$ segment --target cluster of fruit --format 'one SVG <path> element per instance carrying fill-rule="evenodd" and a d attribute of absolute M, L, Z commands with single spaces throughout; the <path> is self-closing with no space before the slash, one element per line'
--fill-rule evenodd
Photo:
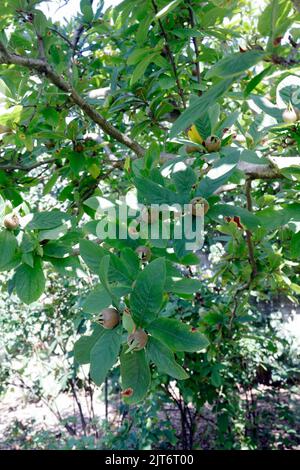
<path fill-rule="evenodd" d="M 103 328 L 108 329 L 112 329 L 119 325 L 121 318 L 119 311 L 113 307 L 109 307 L 102 310 L 99 315 L 97 321 Z M 134 326 L 132 333 L 128 335 L 127 343 L 129 348 L 128 351 L 138 351 L 143 349 L 146 345 L 148 341 L 148 334 L 141 328 L 136 329 Z M 131 314 L 124 312 L 124 315 L 128 316 Z"/>

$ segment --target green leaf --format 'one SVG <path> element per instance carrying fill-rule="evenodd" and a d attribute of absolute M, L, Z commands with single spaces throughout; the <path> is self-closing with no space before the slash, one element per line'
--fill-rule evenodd
<path fill-rule="evenodd" d="M 167 278 L 167 281 L 165 286 L 165 290 L 176 294 L 193 294 L 199 291 L 201 287 L 201 281 L 197 279 L 193 279 L 185 278 L 179 279 Z"/>
<path fill-rule="evenodd" d="M 64 243 L 58 242 L 52 242 L 54 241 L 47 243 L 43 248 L 43 252 L 45 256 L 53 257 L 58 258 L 63 258 L 70 253 L 70 249 L 69 246 L 62 244 Z"/>
<path fill-rule="evenodd" d="M 142 59 L 137 65 L 134 70 L 130 81 L 130 85 L 132 86 L 141 78 L 142 78 L 148 66 L 153 60 L 153 59 L 157 54 L 157 53 L 146 56 Z"/>
<path fill-rule="evenodd" d="M 24 253 L 22 256 L 22 263 L 26 264 L 33 268 L 34 266 L 34 258 L 32 253 Z"/>
<path fill-rule="evenodd" d="M 201 196 L 205 198 L 210 196 L 221 186 L 227 182 L 234 172 L 240 158 L 240 152 L 233 149 L 229 149 L 229 154 L 219 159 L 213 164 L 213 168 L 203 177 L 199 184 L 195 194 L 197 196 Z"/>
<path fill-rule="evenodd" d="M 135 36 L 136 40 L 139 45 L 142 45 L 146 40 L 148 33 L 149 28 L 153 20 L 152 15 L 150 15 L 146 14 L 145 18 L 140 22 L 138 29 Z"/>
<path fill-rule="evenodd" d="M 120 351 L 122 337 L 119 328 L 115 328 L 111 330 L 105 330 L 92 348 L 90 355 L 90 374 L 92 379 L 97 386 L 101 385 L 104 381 L 107 374 L 116 362 Z"/>
<path fill-rule="evenodd" d="M 78 152 L 73 151 L 69 151 L 67 154 L 67 157 L 69 161 L 70 165 L 70 166 L 72 170 L 76 176 L 79 176 L 80 171 L 82 171 L 84 169 L 85 165 L 85 159 L 84 155 L 83 155 Z"/>
<path fill-rule="evenodd" d="M 65 235 L 68 231 L 68 226 L 67 224 L 63 224 L 53 229 L 45 230 L 41 230 L 38 237 L 40 241 L 45 240 L 57 240 Z"/>
<path fill-rule="evenodd" d="M 46 230 L 56 228 L 61 225 L 66 221 L 70 220 L 70 216 L 67 214 L 57 210 L 51 211 L 46 211 L 33 214 L 33 218 L 27 225 L 27 229 L 32 230 Z"/>
<path fill-rule="evenodd" d="M 156 316 L 162 304 L 166 273 L 165 258 L 158 258 L 149 264 L 138 276 L 133 290 L 130 299 L 131 312 L 133 319 L 138 326 L 144 326 L 151 322 Z"/>
<path fill-rule="evenodd" d="M 16 251 L 18 245 L 17 242 L 15 235 L 8 230 L 4 230 L 0 232 L 0 271 L 6 270 L 6 267 L 13 261 Z"/>
<path fill-rule="evenodd" d="M 111 297 L 108 293 L 103 287 L 103 286 L 99 284 L 92 290 L 83 303 L 82 307 L 83 311 L 87 313 L 92 314 L 100 313 L 101 310 L 109 306 L 112 301 Z"/>
<path fill-rule="evenodd" d="M 119 305 L 119 298 L 118 294 L 116 294 L 109 284 L 108 277 L 109 270 L 110 266 L 110 255 L 105 255 L 102 259 L 100 263 L 99 272 L 99 277 L 102 284 L 105 289 L 110 296 L 111 296 L 112 302 L 117 309 Z"/>
<path fill-rule="evenodd" d="M 264 96 L 260 96 L 256 94 L 251 94 L 250 93 L 249 98 L 253 100 L 256 105 L 265 113 L 270 116 L 271 116 L 279 122 L 282 122 L 282 109 L 280 109 L 276 106 Z"/>
<path fill-rule="evenodd" d="M 272 0 L 270 2 L 262 13 L 259 18 L 258 25 L 258 30 L 262 36 L 266 36 L 270 38 L 268 46 L 272 44 L 273 39 L 279 36 L 283 36 L 290 24 L 294 21 L 293 17 L 288 18 L 289 13 L 291 9 L 291 3 L 284 0 Z"/>
<path fill-rule="evenodd" d="M 158 340 L 151 336 L 148 341 L 147 348 L 147 352 L 150 359 L 157 367 L 159 372 L 167 374 L 179 380 L 187 379 L 189 377 L 185 370 L 178 364 L 176 363 L 174 355 L 172 351 L 162 343 Z"/>
<path fill-rule="evenodd" d="M 192 124 L 205 113 L 210 105 L 214 104 L 216 100 L 222 96 L 231 86 L 235 79 L 230 77 L 229 79 L 223 80 L 217 84 L 213 86 L 199 98 L 193 100 L 191 104 L 174 123 L 170 133 L 170 138 L 176 137 L 180 132 L 188 127 Z"/>
<path fill-rule="evenodd" d="M 151 169 L 154 164 L 154 163 L 159 161 L 160 153 L 160 149 L 159 145 L 155 142 L 152 142 L 149 148 L 146 152 L 144 157 L 145 167 L 146 168 L 149 170 Z"/>
<path fill-rule="evenodd" d="M 173 0 L 161 9 L 155 16 L 156 19 L 161 19 L 175 9 L 183 0 Z"/>
<path fill-rule="evenodd" d="M 67 256 L 69 257 L 59 258 L 50 257 L 47 259 L 61 275 L 61 276 L 76 277 L 78 278 L 78 271 L 81 267 L 77 256 Z"/>
<path fill-rule="evenodd" d="M 124 401 L 129 404 L 135 404 L 143 400 L 150 386 L 151 380 L 151 376 L 148 361 L 147 362 L 145 351 L 143 350 L 126 354 L 127 347 L 122 350 L 120 357 L 122 387 L 123 391 L 132 390 L 132 395 L 130 396 L 124 397 Z"/>
<path fill-rule="evenodd" d="M 273 230 L 285 225 L 289 220 L 289 216 L 287 212 L 282 209 L 272 208 L 271 207 L 262 210 L 256 213 L 256 215 L 260 222 L 261 226 L 267 229 L 268 230 Z"/>
<path fill-rule="evenodd" d="M 191 167 L 187 167 L 186 169 L 179 171 L 178 171 L 172 175 L 172 177 L 175 183 L 177 191 L 180 193 L 189 193 L 193 185 L 196 183 L 197 179 L 195 174 Z"/>
<path fill-rule="evenodd" d="M 94 16 L 92 6 L 92 2 L 89 0 L 81 0 L 80 3 L 80 9 L 83 16 L 85 22 L 90 23 L 93 19 Z"/>
<path fill-rule="evenodd" d="M 80 255 L 91 271 L 95 273 L 95 274 L 99 274 L 100 263 L 102 259 L 106 254 L 105 250 L 91 241 L 87 240 L 80 240 Z"/>
<path fill-rule="evenodd" d="M 57 181 L 59 176 L 59 172 L 55 173 L 50 177 L 48 181 L 45 185 L 43 189 L 43 196 L 44 196 L 50 193 Z"/>
<path fill-rule="evenodd" d="M 16 291 L 18 296 L 23 303 L 29 304 L 39 299 L 44 291 L 45 285 L 45 279 L 42 267 L 41 259 L 35 258 L 34 264 L 33 268 L 26 264 L 23 264 L 18 267 L 15 274 L 15 281 Z"/>
<path fill-rule="evenodd" d="M 126 268 L 129 273 L 131 273 L 133 279 L 136 279 L 139 270 L 140 262 L 137 254 L 130 248 L 127 247 L 121 250 L 121 260 L 123 264 Z"/>
<path fill-rule="evenodd" d="M 216 76 L 220 77 L 225 78 L 236 76 L 247 70 L 251 67 L 255 65 L 261 60 L 262 60 L 265 54 L 263 51 L 253 50 L 245 52 L 238 52 L 226 57 L 215 64 L 206 74 L 206 80 Z"/>
<path fill-rule="evenodd" d="M 163 203 L 171 205 L 180 202 L 181 196 L 171 190 L 160 185 L 155 182 L 145 178 L 135 178 L 135 185 L 138 190 L 140 195 L 150 204 L 163 204 Z"/>
<path fill-rule="evenodd" d="M 10 128 L 12 127 L 14 123 L 18 123 L 20 121 L 23 108 L 23 107 L 19 105 L 8 109 L 5 113 L 1 111 L 0 118 L 0 125 L 3 126 Z"/>
<path fill-rule="evenodd" d="M 40 36 L 44 36 L 45 34 L 48 22 L 48 21 L 46 17 L 42 11 L 38 10 L 34 10 L 33 15 L 33 23 L 35 27 L 36 31 Z"/>
<path fill-rule="evenodd" d="M 195 352 L 206 348 L 209 343 L 205 336 L 198 331 L 193 331 L 191 326 L 174 319 L 166 318 L 158 318 L 151 323 L 147 328 L 150 334 L 162 342 L 173 351 L 180 351 Z"/>
<path fill-rule="evenodd" d="M 236 216 L 240 217 L 241 223 L 251 230 L 255 230 L 259 226 L 261 225 L 261 221 L 258 216 L 253 214 L 246 209 L 238 207 L 233 205 L 227 204 L 216 204 L 209 210 L 209 217 L 214 220 L 223 222 L 224 217 L 227 216 L 231 217 Z"/>
<path fill-rule="evenodd" d="M 273 72 L 274 68 L 272 65 L 270 65 L 263 70 L 249 81 L 244 91 L 244 96 L 247 97 L 256 87 L 265 77 Z"/>
<path fill-rule="evenodd" d="M 222 383 L 222 378 L 219 372 L 220 368 L 218 364 L 217 364 L 213 366 L 212 371 L 211 378 L 211 382 L 214 387 L 220 387 Z"/>
<path fill-rule="evenodd" d="M 294 234 L 293 235 L 291 239 L 290 248 L 291 256 L 294 260 L 295 259 L 300 257 L 300 232 Z"/>
<path fill-rule="evenodd" d="M 296 283 L 292 283 L 291 282 L 290 287 L 296 294 L 300 294 L 300 285 L 294 284 Z"/>
<path fill-rule="evenodd" d="M 94 328 L 92 334 L 88 336 L 86 335 L 79 338 L 74 345 L 74 356 L 76 360 L 79 364 L 86 364 L 90 363 L 90 356 L 91 350 L 98 340 L 102 336 L 105 331 L 103 327 L 97 324 L 94 324 Z"/>

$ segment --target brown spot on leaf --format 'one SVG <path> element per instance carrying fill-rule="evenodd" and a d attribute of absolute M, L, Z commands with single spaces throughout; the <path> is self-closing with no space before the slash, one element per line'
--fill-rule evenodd
<path fill-rule="evenodd" d="M 280 45 L 281 44 L 281 40 L 284 38 L 281 36 L 277 37 L 273 40 L 273 45 L 276 47 Z"/>
<path fill-rule="evenodd" d="M 133 395 L 133 390 L 132 388 L 128 388 L 126 389 L 121 392 L 121 396 L 125 397 L 129 397 Z"/>
<path fill-rule="evenodd" d="M 242 225 L 241 220 L 239 216 L 230 217 L 226 216 L 228 217 L 225 217 L 225 219 L 228 223 L 232 222 L 236 224 L 239 229 L 244 230 L 244 226 Z"/>

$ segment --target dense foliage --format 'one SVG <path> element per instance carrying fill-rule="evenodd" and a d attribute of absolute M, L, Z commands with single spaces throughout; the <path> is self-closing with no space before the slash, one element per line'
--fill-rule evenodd
<path fill-rule="evenodd" d="M 47 305 L 47 296 L 52 298 L 45 316 L 30 315 L 29 330 L 39 322 L 46 337 L 54 340 L 51 352 L 61 344 L 68 372 L 62 375 L 62 388 L 78 385 L 75 380 L 81 365 L 89 364 L 90 378 L 100 387 L 113 367 L 120 365 L 122 398 L 129 406 L 149 399 L 149 392 L 172 399 L 183 415 L 184 447 L 192 447 L 196 414 L 209 402 L 217 417 L 218 433 L 215 446 L 229 448 L 250 445 L 241 426 L 241 393 L 247 394 L 255 384 L 294 383 L 296 370 L 288 339 L 280 337 L 263 314 L 270 302 L 279 298 L 296 305 L 300 290 L 300 200 L 300 97 L 299 93 L 300 17 L 298 1 L 272 0 L 264 5 L 262 13 L 249 1 L 127 0 L 104 12 L 103 1 L 80 0 L 80 13 L 66 24 L 51 21 L 42 11 L 43 2 L 36 0 L 4 0 L 0 26 L 0 80 L 1 104 L 0 127 L 0 207 L 2 223 L 0 234 L 0 268 L 7 294 L 3 294 L 6 306 L 17 296 L 23 305 Z M 188 251 L 185 237 L 175 238 L 172 218 L 170 240 L 143 235 L 135 240 L 139 228 L 132 213 L 138 202 L 148 207 L 154 204 L 186 204 L 199 197 L 204 209 L 204 244 L 201 250 Z M 108 221 L 103 211 L 110 206 L 116 208 L 116 237 L 99 238 L 99 222 Z M 121 213 L 124 209 L 130 220 L 128 238 L 121 236 Z M 10 320 L 6 313 L 3 321 L 8 329 L 21 318 L 13 313 Z M 64 330 L 57 338 L 53 322 Z M 165 222 L 161 213 L 157 218 L 161 230 Z M 154 224 L 151 211 L 145 225 Z M 17 344 L 18 355 L 27 347 Z M 189 403 L 197 413 L 192 417 Z M 0 370 L 5 379 L 8 369 Z"/>

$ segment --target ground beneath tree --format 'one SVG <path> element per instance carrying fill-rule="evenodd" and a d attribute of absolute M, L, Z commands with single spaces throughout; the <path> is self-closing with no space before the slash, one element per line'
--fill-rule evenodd
<path fill-rule="evenodd" d="M 84 429 L 81 417 L 72 395 L 66 393 L 60 394 L 56 400 L 48 403 L 37 399 L 26 391 L 12 387 L 0 401 L 0 449 L 65 448 L 67 440 L 67 448 L 78 448 L 77 441 L 87 439 L 88 447 L 93 442 L 93 449 L 98 441 L 100 446 L 102 429 L 105 422 L 105 404 L 100 397 L 95 397 L 93 404 L 96 421 L 90 423 L 91 410 L 86 396 L 82 393 L 78 395 L 86 422 L 86 428 Z M 247 438 L 254 435 L 259 448 L 290 449 L 300 450 L 300 387 L 295 387 L 291 390 L 280 389 L 275 391 L 270 387 L 262 386 L 253 392 L 253 406 L 249 411 L 249 416 L 244 432 L 247 443 Z M 208 407 L 204 407 L 201 413 L 196 417 L 196 430 L 193 441 L 195 448 L 206 449 L 216 448 L 217 436 L 217 428 L 215 416 Z M 179 438 L 177 448 L 182 448 L 182 443 L 180 439 L 182 428 L 181 416 L 177 409 L 169 406 L 159 414 L 170 420 Z M 108 409 L 110 429 L 117 431 L 120 419 L 117 409 Z M 95 422 L 97 422 L 97 434 L 95 438 Z M 163 447 L 168 449 L 168 443 L 164 442 Z M 245 403 L 247 397 L 242 397 Z"/>

